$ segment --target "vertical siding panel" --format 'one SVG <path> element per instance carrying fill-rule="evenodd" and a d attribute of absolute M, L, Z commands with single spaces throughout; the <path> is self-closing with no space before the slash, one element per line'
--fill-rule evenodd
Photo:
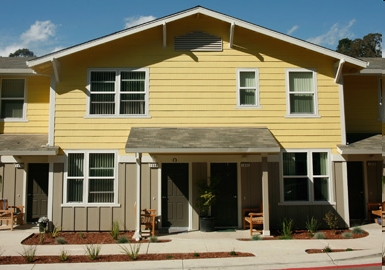
<path fill-rule="evenodd" d="M 136 185 L 137 187 L 136 178 L 136 165 L 134 164 L 125 164 L 126 176 L 126 185 L 127 187 L 125 192 L 126 200 L 126 207 L 125 211 L 126 219 L 126 225 L 128 229 L 134 229 L 136 228 L 135 224 L 136 218 L 135 208 L 134 210 L 136 199 Z"/>
<path fill-rule="evenodd" d="M 64 174 L 64 164 L 62 163 L 54 163 L 53 166 L 53 196 L 52 194 L 53 201 L 52 210 L 53 208 L 52 215 L 52 220 L 54 225 L 60 227 L 60 224 L 62 224 L 62 213 L 63 209 L 62 209 L 61 205 L 63 201 L 63 196 Z"/>
<path fill-rule="evenodd" d="M 83 207 L 74 207 L 75 229 L 77 231 L 86 231 L 87 229 L 87 208 Z"/>
<path fill-rule="evenodd" d="M 87 231 L 99 231 L 100 229 L 100 219 L 101 221 L 99 207 L 88 207 L 87 210 Z"/>
<path fill-rule="evenodd" d="M 141 181 L 141 209 L 150 209 L 151 207 L 151 196 L 150 169 L 148 164 L 142 164 L 141 168 L 142 172 Z"/>
<path fill-rule="evenodd" d="M 110 231 L 111 229 L 113 219 L 112 212 L 112 208 L 110 207 L 101 207 L 99 208 L 100 214 L 100 220 L 99 218 L 100 226 L 100 230 L 103 231 Z"/>
<path fill-rule="evenodd" d="M 75 208 L 73 207 L 63 207 L 62 210 L 62 230 L 65 231 L 75 231 L 75 220 L 74 222 L 75 214 Z"/>

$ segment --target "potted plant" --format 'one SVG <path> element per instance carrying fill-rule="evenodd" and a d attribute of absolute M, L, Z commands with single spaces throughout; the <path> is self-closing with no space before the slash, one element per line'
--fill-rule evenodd
<path fill-rule="evenodd" d="M 197 205 L 199 210 L 200 222 L 200 230 L 206 232 L 213 231 L 215 226 L 215 218 L 211 214 L 211 207 L 215 201 L 217 197 L 217 188 L 218 180 L 214 178 L 210 178 L 212 179 L 207 179 L 203 180 L 198 183 L 198 192 Z"/>

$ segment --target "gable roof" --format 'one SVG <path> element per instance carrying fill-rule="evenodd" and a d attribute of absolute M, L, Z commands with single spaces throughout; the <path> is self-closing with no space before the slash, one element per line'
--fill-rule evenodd
<path fill-rule="evenodd" d="M 28 67 L 26 62 L 32 59 L 34 59 L 30 57 L 0 57 L 0 74 L 8 74 L 6 75 L 15 74 L 32 74 L 34 73 L 32 69 Z"/>
<path fill-rule="evenodd" d="M 363 60 L 368 62 L 368 67 L 360 71 L 361 74 L 380 74 L 384 75 L 385 73 L 385 58 L 377 58 L 372 57 L 368 58 L 360 58 Z"/>
<path fill-rule="evenodd" d="M 323 47 L 277 32 L 227 15 L 199 6 L 197 6 L 192 8 L 142 24 L 113 33 L 112 34 L 70 47 L 32 60 L 27 63 L 30 68 L 41 64 L 50 62 L 56 59 L 100 45 L 115 40 L 152 28 L 160 26 L 166 29 L 168 23 L 193 15 L 202 14 L 228 23 L 229 25 L 230 33 L 235 26 L 238 26 L 284 41 L 304 48 L 339 60 L 344 59 L 344 61 L 363 68 L 368 64 L 365 61 L 344 55 Z M 164 29 L 164 35 L 166 32 Z"/>

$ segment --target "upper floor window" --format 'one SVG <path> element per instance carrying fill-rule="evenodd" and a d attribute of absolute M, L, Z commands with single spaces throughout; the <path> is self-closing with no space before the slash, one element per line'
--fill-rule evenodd
<path fill-rule="evenodd" d="M 283 201 L 288 202 L 303 201 L 311 202 L 330 201 L 329 180 L 330 179 L 329 172 L 329 156 L 328 152 L 305 151 L 303 152 L 283 152 Z"/>
<path fill-rule="evenodd" d="M 89 82 L 88 87 L 89 91 L 88 104 L 89 115 L 110 116 L 115 116 L 119 115 L 124 116 L 140 116 L 147 115 L 148 111 L 148 69 L 137 69 L 135 70 L 89 70 Z"/>
<path fill-rule="evenodd" d="M 1 84 L 1 104 L 0 102 L 1 110 L 1 119 L 20 119 L 24 118 L 25 96 L 25 79 L 2 79 Z"/>
<path fill-rule="evenodd" d="M 309 70 L 298 69 L 296 70 L 287 70 L 287 100 L 288 98 L 287 107 L 288 115 L 293 116 L 315 116 L 318 114 L 317 99 L 316 72 Z"/>
<path fill-rule="evenodd" d="M 116 163 L 115 153 L 77 152 L 68 154 L 66 185 L 66 203 L 112 203 L 116 202 L 117 190 L 117 185 L 115 177 L 116 173 L 115 171 Z"/>
<path fill-rule="evenodd" d="M 237 105 L 241 107 L 259 107 L 259 74 L 258 69 L 237 69 Z"/>

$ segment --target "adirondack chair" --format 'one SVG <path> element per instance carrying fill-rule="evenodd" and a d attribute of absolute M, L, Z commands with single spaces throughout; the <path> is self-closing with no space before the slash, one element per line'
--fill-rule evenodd
<path fill-rule="evenodd" d="M 7 226 L 9 225 L 11 231 L 12 231 L 15 223 L 21 225 L 23 225 L 24 221 L 24 207 L 22 206 L 9 206 L 8 204 L 8 200 L 3 198 L 4 199 L 0 199 L 0 221 L 5 222 Z"/>
<path fill-rule="evenodd" d="M 149 230 L 149 234 L 151 234 L 151 236 L 154 236 L 155 232 L 155 226 L 156 210 L 154 209 L 145 209 L 141 210 L 141 226 L 143 226 L 145 230 Z"/>

